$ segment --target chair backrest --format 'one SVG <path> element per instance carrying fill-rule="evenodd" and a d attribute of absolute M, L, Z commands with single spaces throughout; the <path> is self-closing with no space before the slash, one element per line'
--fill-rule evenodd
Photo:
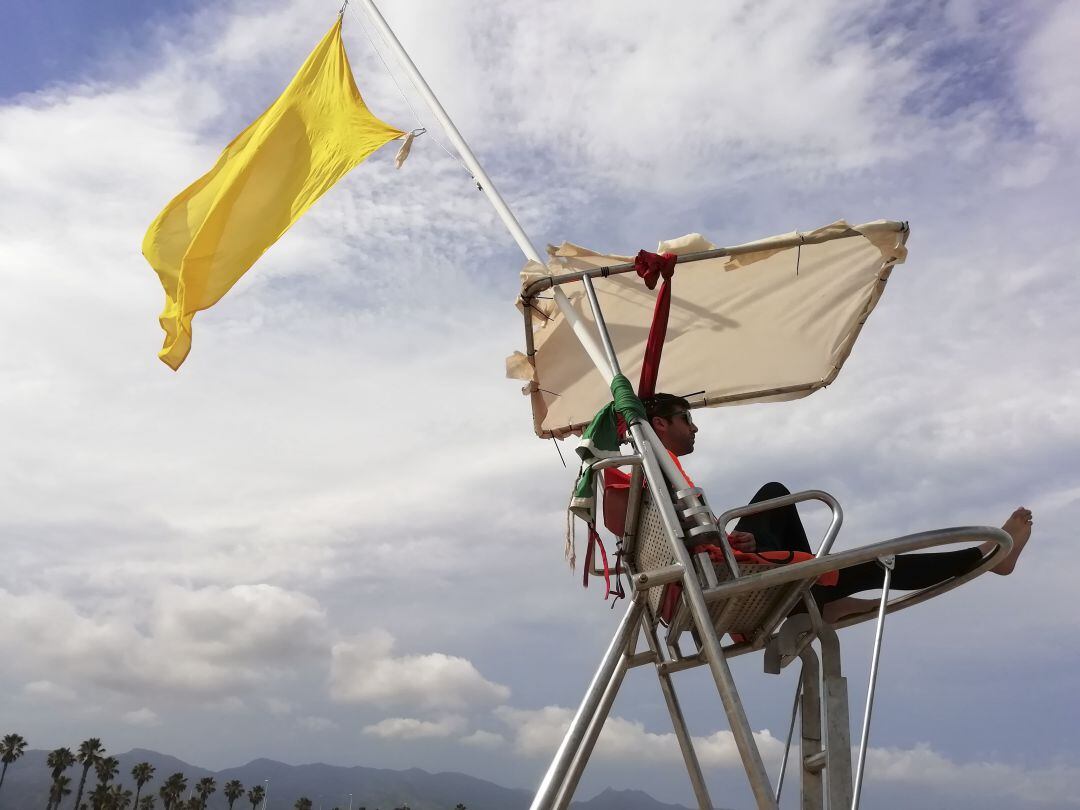
<path fill-rule="evenodd" d="M 647 489 L 642 489 L 636 515 L 628 514 L 623 538 L 627 567 L 632 575 L 674 564 L 676 559 L 662 525 L 659 510 Z M 710 613 L 717 632 L 749 639 L 769 634 L 775 627 L 764 627 L 779 602 L 787 597 L 798 584 L 787 583 L 744 593 L 732 598 L 709 603 Z M 654 621 L 661 620 L 667 623 L 672 620 L 671 630 L 675 632 L 685 628 L 683 622 L 689 620 L 686 611 L 673 612 L 664 598 L 668 588 L 676 586 L 654 587 L 648 593 L 648 606 Z M 740 560 L 739 569 L 742 576 L 766 571 L 777 567 L 777 563 Z M 718 582 L 728 581 L 733 577 L 725 563 L 714 564 L 714 571 Z M 639 474 L 635 474 L 632 487 L 641 487 Z"/>
<path fill-rule="evenodd" d="M 637 516 L 629 516 L 624 541 L 627 551 L 627 563 L 632 574 L 673 564 L 676 560 L 663 527 L 659 511 L 649 492 L 645 489 L 641 495 Z M 648 593 L 649 608 L 655 621 L 660 615 L 660 606 L 664 588 L 657 587 L 651 589 Z"/>

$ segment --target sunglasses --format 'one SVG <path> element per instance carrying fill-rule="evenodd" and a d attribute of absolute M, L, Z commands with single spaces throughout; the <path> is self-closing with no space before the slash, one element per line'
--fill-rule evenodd
<path fill-rule="evenodd" d="M 685 410 L 673 413 L 668 421 L 672 421 L 677 418 L 682 418 L 688 426 L 695 426 L 690 412 Z"/>

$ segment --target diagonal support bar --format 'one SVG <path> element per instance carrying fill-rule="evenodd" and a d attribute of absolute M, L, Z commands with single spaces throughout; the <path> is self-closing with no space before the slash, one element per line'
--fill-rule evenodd
<path fill-rule="evenodd" d="M 605 724 L 629 666 L 632 651 L 636 648 L 636 634 L 631 635 L 632 640 L 620 657 L 616 667 L 603 693 L 597 708 L 590 721 L 584 738 L 574 755 L 569 769 L 557 794 L 555 805 L 556 810 L 565 810 L 569 807 L 586 766 Z"/>
<path fill-rule="evenodd" d="M 885 570 L 875 636 L 867 697 L 862 728 L 851 810 L 858 810 L 860 798 L 869 734 L 885 618 L 892 576 L 895 565 L 895 556 L 886 556 L 878 560 Z"/>
<path fill-rule="evenodd" d="M 579 708 L 573 719 L 539 788 L 531 806 L 531 810 L 553 810 L 557 796 L 567 776 L 573 760 L 587 733 L 589 725 L 601 704 L 605 692 L 635 632 L 643 611 L 645 600 L 643 596 L 635 594 L 623 617 Z"/>
<path fill-rule="evenodd" d="M 674 730 L 700 810 L 712 810 L 713 806 L 685 719 L 680 706 L 670 674 L 662 668 L 662 659 L 660 655 L 660 642 L 651 620 L 646 616 L 641 620 L 650 649 L 656 657 L 656 670 L 663 696 L 672 720 Z"/>

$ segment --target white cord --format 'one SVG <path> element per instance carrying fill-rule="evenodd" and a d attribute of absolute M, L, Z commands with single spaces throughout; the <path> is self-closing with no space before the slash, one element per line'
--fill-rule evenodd
<path fill-rule="evenodd" d="M 430 135 L 449 157 L 456 161 L 469 176 L 475 181 L 476 179 L 459 156 L 446 147 L 434 134 L 432 130 L 424 126 L 421 118 L 403 90 L 396 77 L 364 24 L 363 16 L 360 11 L 356 11 L 354 16 L 358 19 L 359 24 L 370 44 L 397 88 L 399 93 L 410 110 L 420 129 Z M 342 14 L 348 5 L 348 0 L 342 8 Z M 383 40 L 384 48 L 388 44 Z M 414 90 L 416 90 L 415 84 L 413 83 Z"/>

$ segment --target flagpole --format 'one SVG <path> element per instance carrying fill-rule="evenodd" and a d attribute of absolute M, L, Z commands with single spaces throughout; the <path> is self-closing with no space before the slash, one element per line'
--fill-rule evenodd
<path fill-rule="evenodd" d="M 540 255 L 480 164 L 424 78 L 372 0 L 360 0 L 370 18 L 394 52 L 401 66 L 405 70 L 475 178 L 480 189 L 487 197 L 526 257 L 543 265 Z M 580 317 L 559 285 L 554 285 L 553 294 L 555 302 L 584 349 L 607 384 L 610 385 L 619 368 L 612 349 L 612 362 L 585 322 Z M 684 478 L 647 422 L 644 426 L 644 438 L 651 446 L 661 467 L 669 481 L 675 484 L 682 482 Z"/>
<path fill-rule="evenodd" d="M 393 51 L 399 62 L 458 152 L 468 169 L 519 247 L 527 258 L 544 266 L 541 256 L 504 200 L 418 69 L 372 0 L 360 0 L 369 17 Z M 554 300 L 594 364 L 609 386 L 614 373 L 602 349 L 561 288 L 557 285 L 554 289 Z"/>

